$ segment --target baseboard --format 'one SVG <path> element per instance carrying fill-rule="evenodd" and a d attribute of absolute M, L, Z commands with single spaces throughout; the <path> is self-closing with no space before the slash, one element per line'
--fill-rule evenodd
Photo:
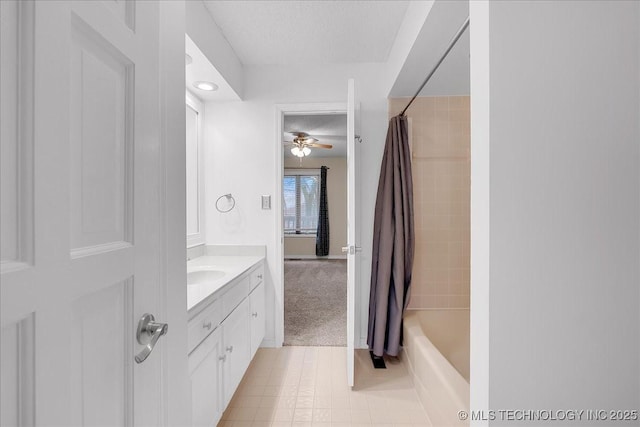
<path fill-rule="evenodd" d="M 282 347 L 282 344 L 278 345 L 276 345 L 276 343 L 275 339 L 264 339 L 261 344 L 260 347 L 269 348 L 277 348 Z"/>
<path fill-rule="evenodd" d="M 318 257 L 320 256 L 310 255 L 285 255 L 284 258 L 285 260 L 308 259 L 319 259 L 317 260 L 326 259 L 339 259 L 344 260 L 346 259 L 346 255 L 333 255 Z"/>

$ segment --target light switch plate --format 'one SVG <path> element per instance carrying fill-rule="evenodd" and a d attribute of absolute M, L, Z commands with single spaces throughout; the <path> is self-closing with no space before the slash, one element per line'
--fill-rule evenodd
<path fill-rule="evenodd" d="M 262 209 L 265 210 L 270 210 L 271 208 L 271 196 L 269 195 L 262 195 L 261 197 L 262 205 Z"/>

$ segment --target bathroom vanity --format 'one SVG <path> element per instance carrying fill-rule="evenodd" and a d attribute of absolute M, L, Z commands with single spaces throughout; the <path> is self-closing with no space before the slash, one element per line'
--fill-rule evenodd
<path fill-rule="evenodd" d="M 264 337 L 265 331 L 265 307 L 264 256 L 219 256 L 203 255 L 187 263 L 187 291 L 189 371 L 191 383 L 193 426 L 216 426 Z"/>

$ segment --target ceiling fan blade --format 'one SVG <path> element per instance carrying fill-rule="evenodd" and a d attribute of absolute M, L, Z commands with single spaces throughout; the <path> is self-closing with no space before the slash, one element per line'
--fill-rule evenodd
<path fill-rule="evenodd" d="M 309 143 L 311 144 L 307 144 L 308 147 L 322 148 L 329 149 L 333 148 L 333 145 L 329 144 Z"/>

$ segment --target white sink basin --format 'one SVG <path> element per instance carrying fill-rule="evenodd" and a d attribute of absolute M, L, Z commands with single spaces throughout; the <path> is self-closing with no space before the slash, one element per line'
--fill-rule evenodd
<path fill-rule="evenodd" d="M 225 272 L 218 270 L 201 270 L 197 271 L 194 271 L 187 274 L 187 285 L 193 285 L 206 283 L 218 280 L 225 276 Z"/>

